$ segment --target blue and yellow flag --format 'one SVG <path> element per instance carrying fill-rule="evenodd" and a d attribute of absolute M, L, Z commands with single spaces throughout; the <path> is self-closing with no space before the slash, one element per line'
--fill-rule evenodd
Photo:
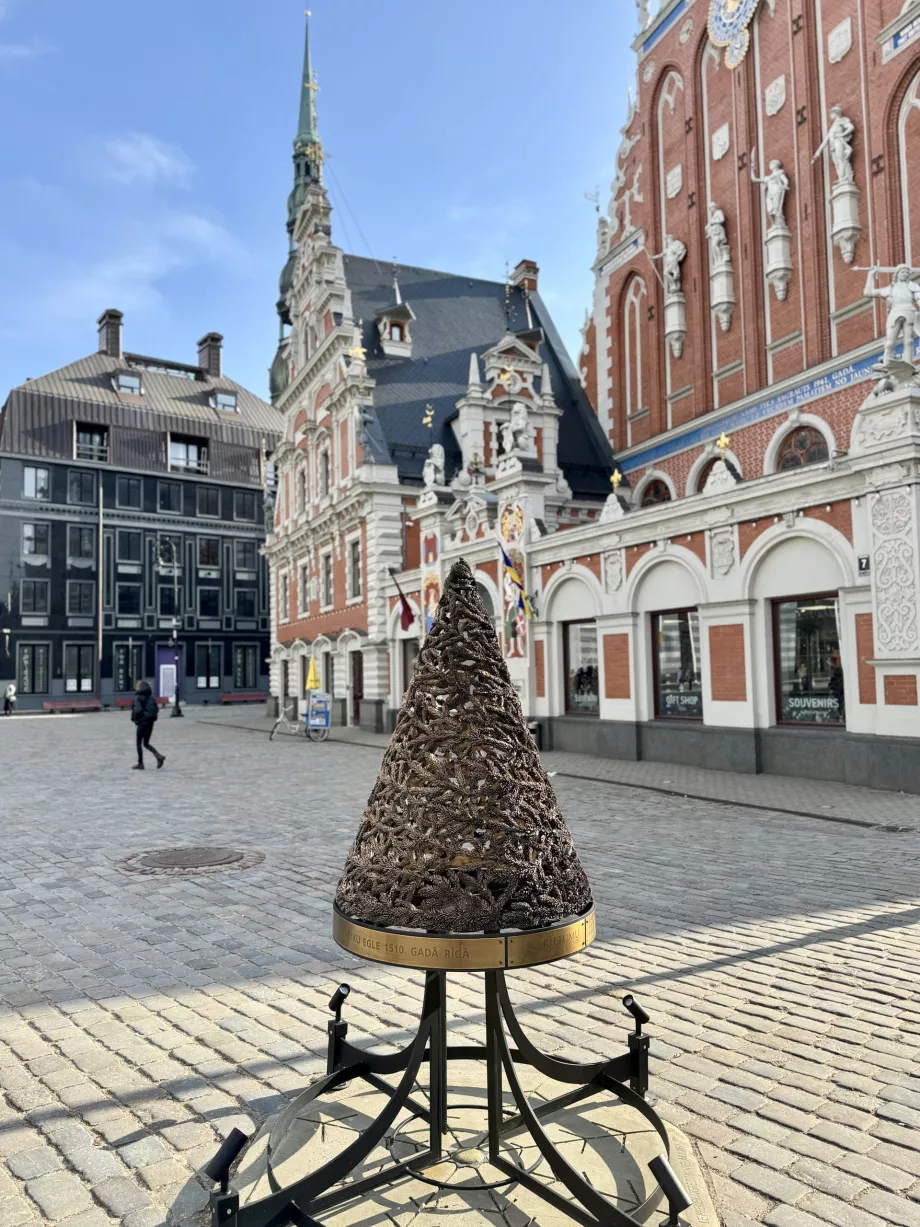
<path fill-rule="evenodd" d="M 521 576 L 499 540 L 498 542 L 506 570 L 517 590 L 519 595 L 517 607 L 524 611 L 525 615 L 529 620 L 532 616 L 532 609 Z"/>

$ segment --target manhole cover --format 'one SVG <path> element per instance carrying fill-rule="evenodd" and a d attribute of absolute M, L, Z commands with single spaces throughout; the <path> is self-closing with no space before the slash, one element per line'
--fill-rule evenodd
<path fill-rule="evenodd" d="M 148 876 L 162 875 L 173 876 L 187 876 L 243 870 L 259 865 L 264 859 L 264 853 L 252 850 L 241 850 L 223 847 L 195 847 L 161 849 L 138 852 L 116 861 L 116 867 L 123 872 Z"/>
<path fill-rule="evenodd" d="M 183 849 L 174 849 L 145 854 L 139 863 L 145 867 L 164 869 L 198 869 L 231 864 L 241 860 L 244 854 L 237 850 L 221 848 L 194 847 Z"/>

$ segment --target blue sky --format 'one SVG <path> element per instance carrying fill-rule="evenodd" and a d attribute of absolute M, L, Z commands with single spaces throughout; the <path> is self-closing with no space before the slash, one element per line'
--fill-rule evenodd
<path fill-rule="evenodd" d="M 126 349 L 169 359 L 195 361 L 197 338 L 210 329 L 224 333 L 226 373 L 264 395 L 277 337 L 277 278 L 286 256 L 285 209 L 299 102 L 304 0 L 0 0 L 0 113 L 6 117 L 0 142 L 0 405 L 10 387 L 91 352 L 96 346 L 95 319 L 108 306 L 124 310 Z M 633 0 L 465 0 L 313 0 L 311 26 L 320 125 L 336 242 L 357 254 L 499 280 L 522 257 L 541 266 L 540 288 L 574 357 L 591 292 L 595 234 L 594 206 L 583 197 L 598 184 L 605 207 L 635 62 L 628 44 L 637 27 Z"/>

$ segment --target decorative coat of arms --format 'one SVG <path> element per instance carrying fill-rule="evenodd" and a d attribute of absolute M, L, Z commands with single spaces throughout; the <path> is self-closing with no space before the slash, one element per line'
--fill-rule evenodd
<path fill-rule="evenodd" d="M 746 55 L 750 41 L 749 26 L 759 6 L 760 0 L 711 0 L 708 22 L 709 35 L 714 45 L 725 48 L 725 63 L 731 69 L 738 67 Z"/>

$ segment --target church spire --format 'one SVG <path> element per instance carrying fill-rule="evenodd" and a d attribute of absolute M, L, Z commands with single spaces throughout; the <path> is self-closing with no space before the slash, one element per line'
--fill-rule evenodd
<path fill-rule="evenodd" d="M 310 43 L 309 14 L 307 9 L 306 19 L 305 43 L 298 128 L 294 143 L 293 159 L 294 163 L 294 187 L 288 199 L 288 231 L 292 233 L 297 215 L 306 198 L 307 189 L 312 184 L 322 184 L 322 172 L 323 152 L 318 133 L 315 96 L 318 91 L 312 67 Z"/>
<path fill-rule="evenodd" d="M 299 122 L 295 145 L 308 145 L 317 139 L 316 102 L 315 97 L 318 88 L 315 82 L 311 60 L 309 23 L 310 11 L 306 10 L 306 17 L 304 59 L 303 67 Z"/>

